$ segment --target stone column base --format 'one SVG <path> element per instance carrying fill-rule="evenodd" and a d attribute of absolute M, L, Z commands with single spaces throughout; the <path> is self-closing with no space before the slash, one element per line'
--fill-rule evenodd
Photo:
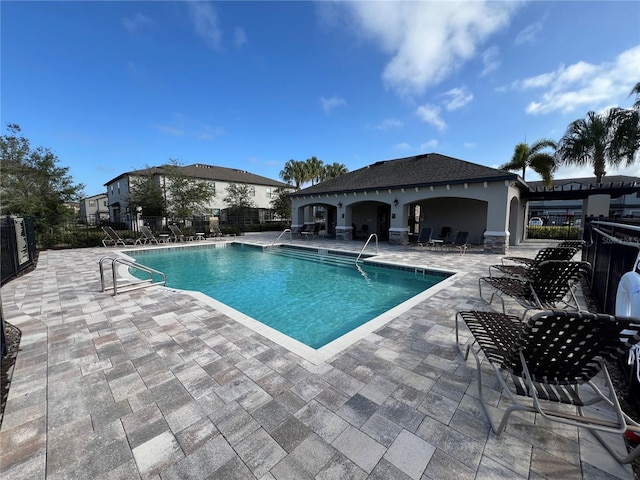
<path fill-rule="evenodd" d="M 409 245 L 409 238 L 408 231 L 405 229 L 399 230 L 389 229 L 389 245 Z"/>
<path fill-rule="evenodd" d="M 342 240 L 349 241 L 353 240 L 353 231 L 352 227 L 344 227 L 336 226 L 336 230 L 335 232 L 336 236 L 336 240 Z"/>
<path fill-rule="evenodd" d="M 484 253 L 501 254 L 503 255 L 508 253 L 509 247 L 509 232 L 497 231 L 486 231 L 484 234 L 484 240 L 483 251 Z"/>

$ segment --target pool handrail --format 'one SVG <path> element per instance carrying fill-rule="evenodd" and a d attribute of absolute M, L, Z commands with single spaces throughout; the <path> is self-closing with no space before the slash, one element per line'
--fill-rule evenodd
<path fill-rule="evenodd" d="M 364 251 L 373 237 L 374 239 L 375 237 L 376 254 L 378 253 L 378 237 L 376 233 L 372 233 L 368 238 L 359 254 L 356 259 L 355 263 L 357 264 Z"/>
<path fill-rule="evenodd" d="M 127 291 L 148 286 L 161 285 L 166 286 L 166 276 L 164 273 L 136 262 L 120 257 L 115 257 L 105 256 L 100 259 L 99 264 L 101 287 L 101 292 L 112 290 L 114 297 L 118 292 L 118 287 L 123 291 Z M 149 274 L 149 279 L 131 282 L 118 285 L 117 280 L 117 265 L 118 263 L 143 271 Z M 106 286 L 104 272 L 104 268 L 103 263 L 111 261 L 111 271 L 113 285 L 110 287 Z M 160 276 L 161 280 L 156 282 L 153 274 Z"/>
<path fill-rule="evenodd" d="M 274 242 L 272 242 L 271 247 L 273 247 L 278 240 L 280 240 L 281 237 L 288 232 L 290 235 L 290 242 L 292 239 L 292 233 L 291 229 L 287 228 L 288 229 L 283 230 Z"/>

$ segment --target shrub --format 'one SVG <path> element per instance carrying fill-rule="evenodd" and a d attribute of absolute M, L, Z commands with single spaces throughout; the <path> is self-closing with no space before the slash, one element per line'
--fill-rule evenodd
<path fill-rule="evenodd" d="M 580 239 L 580 231 L 579 227 L 573 226 L 557 226 L 529 226 L 527 235 L 529 239 L 552 239 L 556 240 L 575 239 Z"/>

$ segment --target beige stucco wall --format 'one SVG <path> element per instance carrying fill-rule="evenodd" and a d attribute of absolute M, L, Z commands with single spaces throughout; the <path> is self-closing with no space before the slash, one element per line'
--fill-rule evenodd
<path fill-rule="evenodd" d="M 443 185 L 439 186 L 376 190 L 323 195 L 301 196 L 293 198 L 292 223 L 293 228 L 299 227 L 309 220 L 304 214 L 310 210 L 304 206 L 322 203 L 337 209 L 337 231 L 350 233 L 352 223 L 356 224 L 359 231 L 363 224 L 376 223 L 376 215 L 380 205 L 388 205 L 390 214 L 389 229 L 395 236 L 407 234 L 410 212 L 409 205 L 418 203 L 423 207 L 424 223 L 434 227 L 436 233 L 444 225 L 452 227 L 452 236 L 458 230 L 470 231 L 470 241 L 476 243 L 487 235 L 504 239 L 506 243 L 510 242 L 509 222 L 517 228 L 522 226 L 519 190 L 513 181 L 475 183 Z M 520 241 L 517 234 L 514 241 Z M 515 206 L 515 214 L 510 210 Z"/>

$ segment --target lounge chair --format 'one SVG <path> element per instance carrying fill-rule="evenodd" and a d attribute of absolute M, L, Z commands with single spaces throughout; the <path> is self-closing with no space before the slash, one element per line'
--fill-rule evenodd
<path fill-rule="evenodd" d="M 149 243 L 151 244 L 156 243 L 154 244 L 159 244 L 159 242 L 152 232 L 149 227 L 143 225 L 139 227 L 142 236 L 136 240 L 135 244 L 145 244 Z"/>
<path fill-rule="evenodd" d="M 446 244 L 447 248 L 452 249 L 458 248 L 460 255 L 465 254 L 469 246 L 468 241 L 469 232 L 465 231 L 458 231 L 452 243 Z"/>
<path fill-rule="evenodd" d="M 424 247 L 429 247 L 433 246 L 432 239 L 433 227 L 423 227 L 421 230 L 417 241 L 417 245 Z"/>
<path fill-rule="evenodd" d="M 502 305 L 502 311 L 505 312 L 503 294 L 511 297 L 527 310 L 532 309 L 552 309 L 557 308 L 561 305 L 579 310 L 579 305 L 574 292 L 574 286 L 587 272 L 590 267 L 589 262 L 578 262 L 554 260 L 548 260 L 536 265 L 527 279 L 512 276 L 492 277 L 480 277 L 479 282 L 479 288 L 480 298 L 490 305 L 496 295 L 500 298 Z M 494 288 L 494 292 L 488 302 L 483 296 L 482 287 L 484 283 Z"/>
<path fill-rule="evenodd" d="M 534 258 L 518 256 L 506 256 L 502 258 L 503 265 L 507 261 L 520 264 L 531 265 L 538 261 Z M 575 248 L 576 252 L 582 248 L 585 242 L 581 241 L 563 241 L 558 244 L 555 248 Z M 553 246 L 549 248 L 554 248 Z"/>
<path fill-rule="evenodd" d="M 579 248 L 571 247 L 548 247 L 538 251 L 534 259 L 528 263 L 522 263 L 514 265 L 506 265 L 502 264 L 496 265 L 491 265 L 489 268 L 489 275 L 492 276 L 492 269 L 497 270 L 503 274 L 514 275 L 526 278 L 530 277 L 535 266 L 546 260 L 571 260 Z"/>
<path fill-rule="evenodd" d="M 539 312 L 523 322 L 516 316 L 493 312 L 469 311 L 458 312 L 456 316 L 456 338 L 458 349 L 466 361 L 470 350 L 475 357 L 477 370 L 478 397 L 494 434 L 500 435 L 507 425 L 510 414 L 517 410 L 538 413 L 545 419 L 588 429 L 619 462 L 628 463 L 640 455 L 640 447 L 626 456 L 619 456 L 599 432 L 622 434 L 629 428 L 637 430 L 640 426 L 622 411 L 604 361 L 613 361 L 625 354 L 640 338 L 640 324 L 634 319 L 602 314 L 561 310 Z M 480 351 L 496 375 L 490 375 L 492 388 L 497 378 L 501 388 L 509 398 L 504 411 L 498 423 L 494 421 L 495 405 L 488 406 L 484 396 Z M 473 341 L 468 343 L 464 352 L 460 344 L 458 320 L 463 320 L 473 335 Z M 605 387 L 600 389 L 592 379 L 601 372 Z M 603 405 L 598 409 L 583 409 L 594 404 Z M 526 404 L 519 400 L 528 396 Z"/>
<path fill-rule="evenodd" d="M 107 243 L 111 243 L 114 246 L 121 245 L 126 246 L 125 241 L 114 231 L 112 227 L 108 226 L 101 227 L 107 236 L 101 241 L 103 245 L 106 249 Z"/>
<path fill-rule="evenodd" d="M 175 225 L 169 225 L 169 229 L 171 230 L 172 234 L 172 235 L 169 239 L 170 241 L 177 242 L 186 242 L 187 240 L 191 240 L 193 237 L 188 238 L 183 234 L 178 226 L 174 224 Z"/>

